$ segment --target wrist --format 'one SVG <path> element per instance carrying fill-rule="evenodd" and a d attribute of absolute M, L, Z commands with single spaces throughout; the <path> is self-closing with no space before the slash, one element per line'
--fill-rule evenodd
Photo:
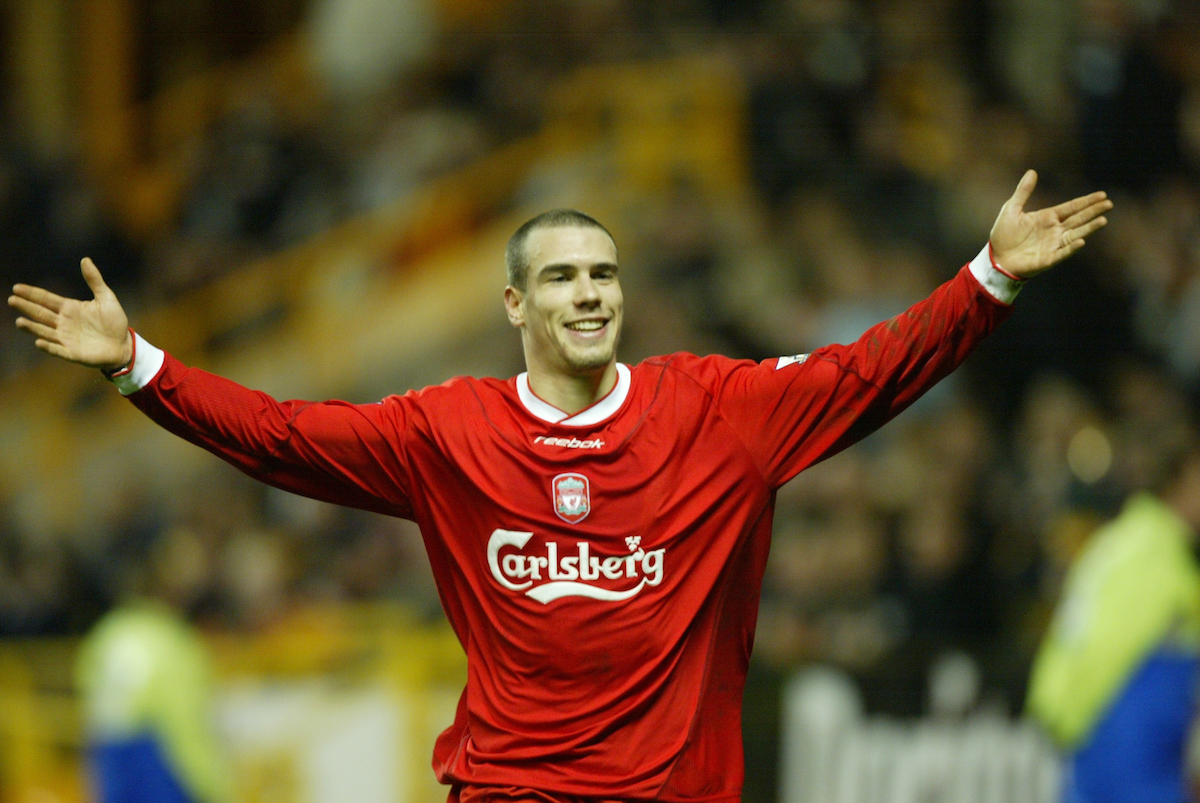
<path fill-rule="evenodd" d="M 138 334 L 132 332 L 131 357 L 127 366 L 111 374 L 105 373 L 105 375 L 123 396 L 128 396 L 141 390 L 153 381 L 163 369 L 166 356 L 164 352 L 146 341 Z"/>
<path fill-rule="evenodd" d="M 993 268 L 1012 281 L 1021 282 L 1025 281 L 1025 279 L 1014 274 L 1003 267 L 989 239 L 988 248 L 989 259 Z"/>
<path fill-rule="evenodd" d="M 136 340 L 132 328 L 127 328 L 122 346 L 122 359 L 119 364 L 101 367 L 102 373 L 109 379 L 129 373 L 132 369 L 136 356 Z"/>
<path fill-rule="evenodd" d="M 983 247 L 976 257 L 968 264 L 968 268 L 976 280 L 991 297 L 1004 304 L 1012 304 L 1026 282 L 1014 278 L 1005 271 L 1001 271 L 993 258 L 990 243 Z"/>

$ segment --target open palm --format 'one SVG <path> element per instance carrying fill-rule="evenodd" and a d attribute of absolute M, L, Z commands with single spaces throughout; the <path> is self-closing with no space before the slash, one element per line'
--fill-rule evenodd
<path fill-rule="evenodd" d="M 1079 197 L 1050 208 L 1029 212 L 1023 210 L 1037 183 L 1037 172 L 1030 170 L 1025 173 L 1012 196 L 1004 205 L 992 229 L 990 238 L 993 259 L 1002 269 L 1022 280 L 1037 275 L 1083 247 L 1086 237 L 1103 227 L 1108 220 L 1102 215 L 1114 206 L 1103 191 Z"/>
<path fill-rule="evenodd" d="M 41 288 L 20 284 L 14 286 L 8 304 L 22 314 L 15 323 L 18 327 L 34 336 L 36 347 L 52 355 L 86 366 L 110 370 L 120 368 L 132 360 L 132 340 L 128 331 L 128 319 L 114 293 L 104 282 L 99 271 L 90 259 L 85 258 L 81 264 L 81 271 L 94 296 L 89 302 L 66 298 Z"/>

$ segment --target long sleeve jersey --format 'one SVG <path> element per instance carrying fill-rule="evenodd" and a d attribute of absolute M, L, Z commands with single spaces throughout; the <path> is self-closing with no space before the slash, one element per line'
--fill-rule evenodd
<path fill-rule="evenodd" d="M 988 249 L 925 300 L 869 330 L 855 343 L 759 362 L 680 353 L 617 367 L 618 381 L 608 396 L 581 412 L 567 415 L 534 395 L 524 374 L 507 380 L 462 378 L 374 403 L 281 401 L 181 363 L 138 338 L 134 370 L 117 381 L 136 406 L 156 422 L 266 483 L 320 499 L 411 519 L 420 525 L 445 613 L 467 653 L 468 678 L 455 719 L 434 746 L 433 769 L 465 799 L 487 799 L 486 789 L 528 789 L 550 798 L 737 801 L 743 777 L 740 710 L 770 538 L 775 491 L 793 476 L 877 429 L 960 364 L 1009 313 L 1019 285 L 994 269 Z"/>

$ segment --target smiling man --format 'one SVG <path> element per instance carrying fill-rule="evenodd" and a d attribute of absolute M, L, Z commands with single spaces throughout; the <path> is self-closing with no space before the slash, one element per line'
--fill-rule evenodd
<path fill-rule="evenodd" d="M 575 413 L 611 391 L 618 378 L 616 352 L 622 321 L 623 297 L 618 278 L 616 245 L 611 235 L 597 220 L 574 210 L 556 210 L 539 215 L 522 225 L 510 239 L 505 254 L 508 283 L 504 296 L 509 322 L 522 331 L 525 359 L 531 381 L 546 397 L 555 399 L 561 409 Z"/>
<path fill-rule="evenodd" d="M 285 490 L 415 520 L 420 525 L 445 611 L 468 656 L 468 680 L 454 721 L 435 743 L 433 767 L 456 801 L 738 801 L 743 775 L 740 714 L 777 489 L 800 471 L 846 447 L 892 418 L 962 362 L 1007 315 L 1023 281 L 1078 250 L 1112 206 L 1100 192 L 1037 212 L 1023 211 L 1037 178 L 1030 170 L 999 214 L 988 245 L 950 281 L 908 311 L 871 329 L 855 343 L 757 362 L 677 353 L 628 367 L 616 360 L 623 305 L 614 240 L 598 222 L 576 211 L 558 210 L 532 219 L 514 234 L 507 251 L 506 310 L 522 338 L 528 372 L 508 380 L 462 378 L 371 404 L 283 402 L 181 363 L 128 330 L 125 314 L 90 259 L 82 267 L 95 299 L 83 303 L 19 284 L 8 302 L 22 314 L 17 323 L 49 354 L 101 369 L 133 403 L 163 427 L 213 452 L 248 474 Z"/>

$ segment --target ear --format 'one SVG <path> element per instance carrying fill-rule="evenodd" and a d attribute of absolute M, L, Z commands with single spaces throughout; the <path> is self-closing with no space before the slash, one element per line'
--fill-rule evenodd
<path fill-rule="evenodd" d="M 525 322 L 523 303 L 524 298 L 522 292 L 510 285 L 505 287 L 504 296 L 504 300 L 507 316 L 510 323 L 514 328 L 520 328 L 524 326 Z"/>

